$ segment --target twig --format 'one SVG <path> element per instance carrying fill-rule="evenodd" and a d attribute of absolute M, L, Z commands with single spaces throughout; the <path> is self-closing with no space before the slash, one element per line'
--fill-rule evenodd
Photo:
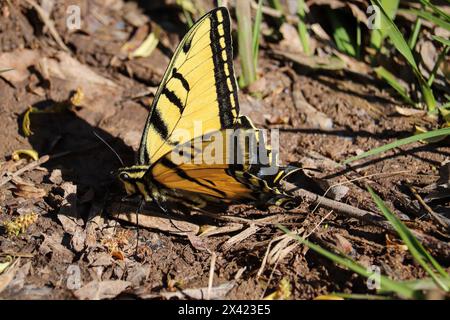
<path fill-rule="evenodd" d="M 301 189 L 294 185 L 290 183 L 283 181 L 283 185 L 286 189 L 288 191 L 295 195 L 300 197 L 305 198 L 314 203 L 319 203 L 323 207 L 333 210 L 337 212 L 343 213 L 351 217 L 356 219 L 365 221 L 392 231 L 394 231 L 393 227 L 383 218 L 369 211 L 357 208 L 347 204 L 343 203 L 327 198 L 318 195 L 307 190 Z"/>
<path fill-rule="evenodd" d="M 353 183 L 353 182 L 361 180 L 366 180 L 371 178 L 372 177 L 378 177 L 386 175 L 391 175 L 404 174 L 408 172 L 407 170 L 402 170 L 404 171 L 400 171 L 391 173 L 377 173 L 365 176 L 363 176 L 346 181 L 339 183 L 334 184 L 328 187 L 324 194 L 321 196 L 324 197 L 327 195 L 329 191 L 338 186 L 340 186 Z M 319 201 L 316 205 L 312 212 L 313 214 L 316 210 L 320 206 L 321 202 Z"/>
<path fill-rule="evenodd" d="M 432 208 L 427 205 L 423 199 L 418 193 L 416 189 L 412 186 L 407 185 L 409 186 L 408 187 L 414 196 L 429 214 L 436 222 L 442 226 L 447 230 L 450 230 L 450 225 L 435 212 L 432 209 Z"/>
<path fill-rule="evenodd" d="M 215 252 L 212 252 L 210 267 L 209 277 L 208 286 L 206 297 L 206 300 L 210 300 L 212 287 L 213 285 L 214 274 L 216 259 L 217 256 Z"/>
<path fill-rule="evenodd" d="M 257 232 L 257 231 L 261 228 L 257 226 L 252 224 L 249 227 L 236 235 L 227 240 L 222 246 L 222 249 L 225 251 L 229 250 L 232 246 L 243 241 Z"/>
<path fill-rule="evenodd" d="M 39 158 L 39 159 L 32 162 L 8 176 L 1 180 L 0 181 L 0 187 L 7 183 L 14 178 L 18 177 L 19 176 L 28 171 L 30 171 L 44 163 L 48 161 L 50 156 L 46 155 Z"/>
<path fill-rule="evenodd" d="M 34 254 L 29 253 L 11 252 L 0 252 L 0 256 L 8 256 L 24 258 L 33 258 L 34 256 Z"/>
<path fill-rule="evenodd" d="M 63 50 L 69 52 L 70 54 L 70 49 L 66 46 L 56 29 L 52 20 L 48 17 L 46 12 L 44 11 L 40 5 L 33 0 L 26 0 L 37 12 L 48 29 L 50 33 L 56 42 Z"/>
<path fill-rule="evenodd" d="M 392 225 L 382 217 L 377 215 L 374 213 L 364 210 L 342 203 L 320 196 L 316 194 L 300 188 L 290 183 L 283 181 L 283 184 L 286 189 L 295 195 L 309 200 L 313 202 L 320 202 L 321 206 L 356 219 L 367 222 L 385 229 L 389 234 L 397 235 L 397 233 Z M 444 256 L 448 256 L 448 252 L 450 252 L 450 244 L 419 232 L 411 229 L 411 231 L 416 238 L 427 246 L 430 247 Z"/>

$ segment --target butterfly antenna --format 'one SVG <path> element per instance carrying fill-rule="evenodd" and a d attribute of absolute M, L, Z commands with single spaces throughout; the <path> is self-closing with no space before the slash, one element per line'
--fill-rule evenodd
<path fill-rule="evenodd" d="M 135 253 L 136 257 L 138 257 L 138 253 L 139 237 L 139 215 L 141 212 L 143 208 L 144 203 L 144 199 L 141 199 L 139 206 L 136 211 L 136 227 L 137 225 L 136 234 L 136 242 Z"/>
<path fill-rule="evenodd" d="M 105 139 L 104 139 L 94 131 L 93 130 L 93 134 L 101 141 L 115 154 L 122 166 L 123 167 L 125 166 L 123 161 L 120 157 L 118 153 L 113 149 L 111 145 L 106 142 Z"/>

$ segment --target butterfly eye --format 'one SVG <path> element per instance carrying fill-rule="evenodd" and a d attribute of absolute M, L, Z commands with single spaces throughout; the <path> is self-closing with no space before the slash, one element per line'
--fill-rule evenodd
<path fill-rule="evenodd" d="M 122 172 L 121 174 L 120 172 L 119 178 L 123 180 L 129 180 L 130 178 L 130 176 L 126 173 Z"/>

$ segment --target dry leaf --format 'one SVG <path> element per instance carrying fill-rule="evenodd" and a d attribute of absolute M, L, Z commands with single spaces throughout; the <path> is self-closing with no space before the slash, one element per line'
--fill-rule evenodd
<path fill-rule="evenodd" d="M 95 300 L 110 299 L 114 298 L 125 290 L 132 284 L 128 281 L 116 280 L 108 280 L 106 281 L 92 281 L 87 284 L 78 290 L 74 291 L 74 295 L 81 300 Z"/>
<path fill-rule="evenodd" d="M 338 249 L 340 251 L 347 255 L 349 255 L 353 253 L 354 251 L 352 244 L 343 236 L 339 234 L 334 234 L 335 242 Z"/>
<path fill-rule="evenodd" d="M 112 253 L 111 251 L 111 256 L 116 259 L 119 260 L 123 261 L 125 258 L 124 253 L 121 251 L 113 251 Z"/>
<path fill-rule="evenodd" d="M 284 51 L 291 53 L 300 53 L 304 52 L 302 44 L 298 35 L 298 32 L 296 28 L 292 25 L 287 23 L 283 23 L 280 29 L 280 31 L 283 36 L 283 38 L 279 43 L 280 48 Z"/>
<path fill-rule="evenodd" d="M 52 236 L 45 235 L 44 241 L 39 248 L 39 252 L 43 255 L 52 254 L 52 261 L 59 261 L 65 263 L 72 263 L 74 255 L 71 250 L 68 249 L 61 244 L 62 239 L 56 233 Z"/>
<path fill-rule="evenodd" d="M 51 174 L 49 178 L 49 180 L 53 183 L 57 185 L 59 185 L 63 182 L 62 173 L 60 169 L 54 169 Z"/>
<path fill-rule="evenodd" d="M 28 184 L 20 183 L 16 181 L 15 182 L 16 187 L 13 191 L 14 195 L 16 196 L 25 198 L 30 199 L 37 199 L 45 197 L 47 193 L 44 189 L 38 188 L 34 186 Z"/>
<path fill-rule="evenodd" d="M 200 251 L 204 251 L 208 250 L 208 248 L 205 242 L 204 238 L 200 238 L 200 237 L 193 234 L 187 234 L 188 239 L 192 246 L 196 249 Z"/>
<path fill-rule="evenodd" d="M 412 108 L 408 108 L 397 106 L 395 106 L 395 109 L 398 114 L 405 116 L 422 116 L 426 114 L 426 111 Z"/>
<path fill-rule="evenodd" d="M 4 273 L 0 274 L 0 293 L 5 290 L 14 278 L 19 268 L 19 266 L 20 258 L 10 265 L 8 269 Z"/>
<path fill-rule="evenodd" d="M 283 117 L 279 116 L 264 115 L 264 117 L 266 124 L 275 125 L 282 125 L 289 124 L 290 122 L 290 117 L 286 116 Z"/>
<path fill-rule="evenodd" d="M 16 50 L 12 52 L 6 52 L 0 54 L 0 69 L 13 69 L 7 72 L 0 73 L 0 77 L 2 77 L 8 81 L 12 83 L 17 83 L 21 82 L 25 80 L 30 76 L 29 67 L 36 64 L 39 58 L 40 58 L 39 51 L 33 50 L 24 49 L 22 50 Z"/>
<path fill-rule="evenodd" d="M 135 292 L 140 298 L 145 299 L 163 298 L 168 299 L 176 298 L 181 299 L 193 299 L 198 300 L 205 299 L 207 295 L 208 291 L 208 286 L 203 288 L 187 289 L 181 290 L 174 292 L 162 292 L 155 294 L 153 293 L 149 294 L 147 290 L 137 291 Z M 228 293 L 232 290 L 235 285 L 235 281 L 231 281 L 220 285 L 216 287 L 212 287 L 209 293 L 209 299 L 214 300 L 224 299 Z"/>

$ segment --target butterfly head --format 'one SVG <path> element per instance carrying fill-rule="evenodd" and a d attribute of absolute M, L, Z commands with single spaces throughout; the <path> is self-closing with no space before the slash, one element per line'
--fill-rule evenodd
<path fill-rule="evenodd" d="M 140 193 L 145 193 L 142 195 L 146 196 L 145 188 L 142 187 L 145 183 L 143 179 L 146 172 L 149 166 L 133 166 L 119 169 L 117 175 L 119 179 L 123 184 L 126 191 L 128 195 L 132 195 Z"/>

